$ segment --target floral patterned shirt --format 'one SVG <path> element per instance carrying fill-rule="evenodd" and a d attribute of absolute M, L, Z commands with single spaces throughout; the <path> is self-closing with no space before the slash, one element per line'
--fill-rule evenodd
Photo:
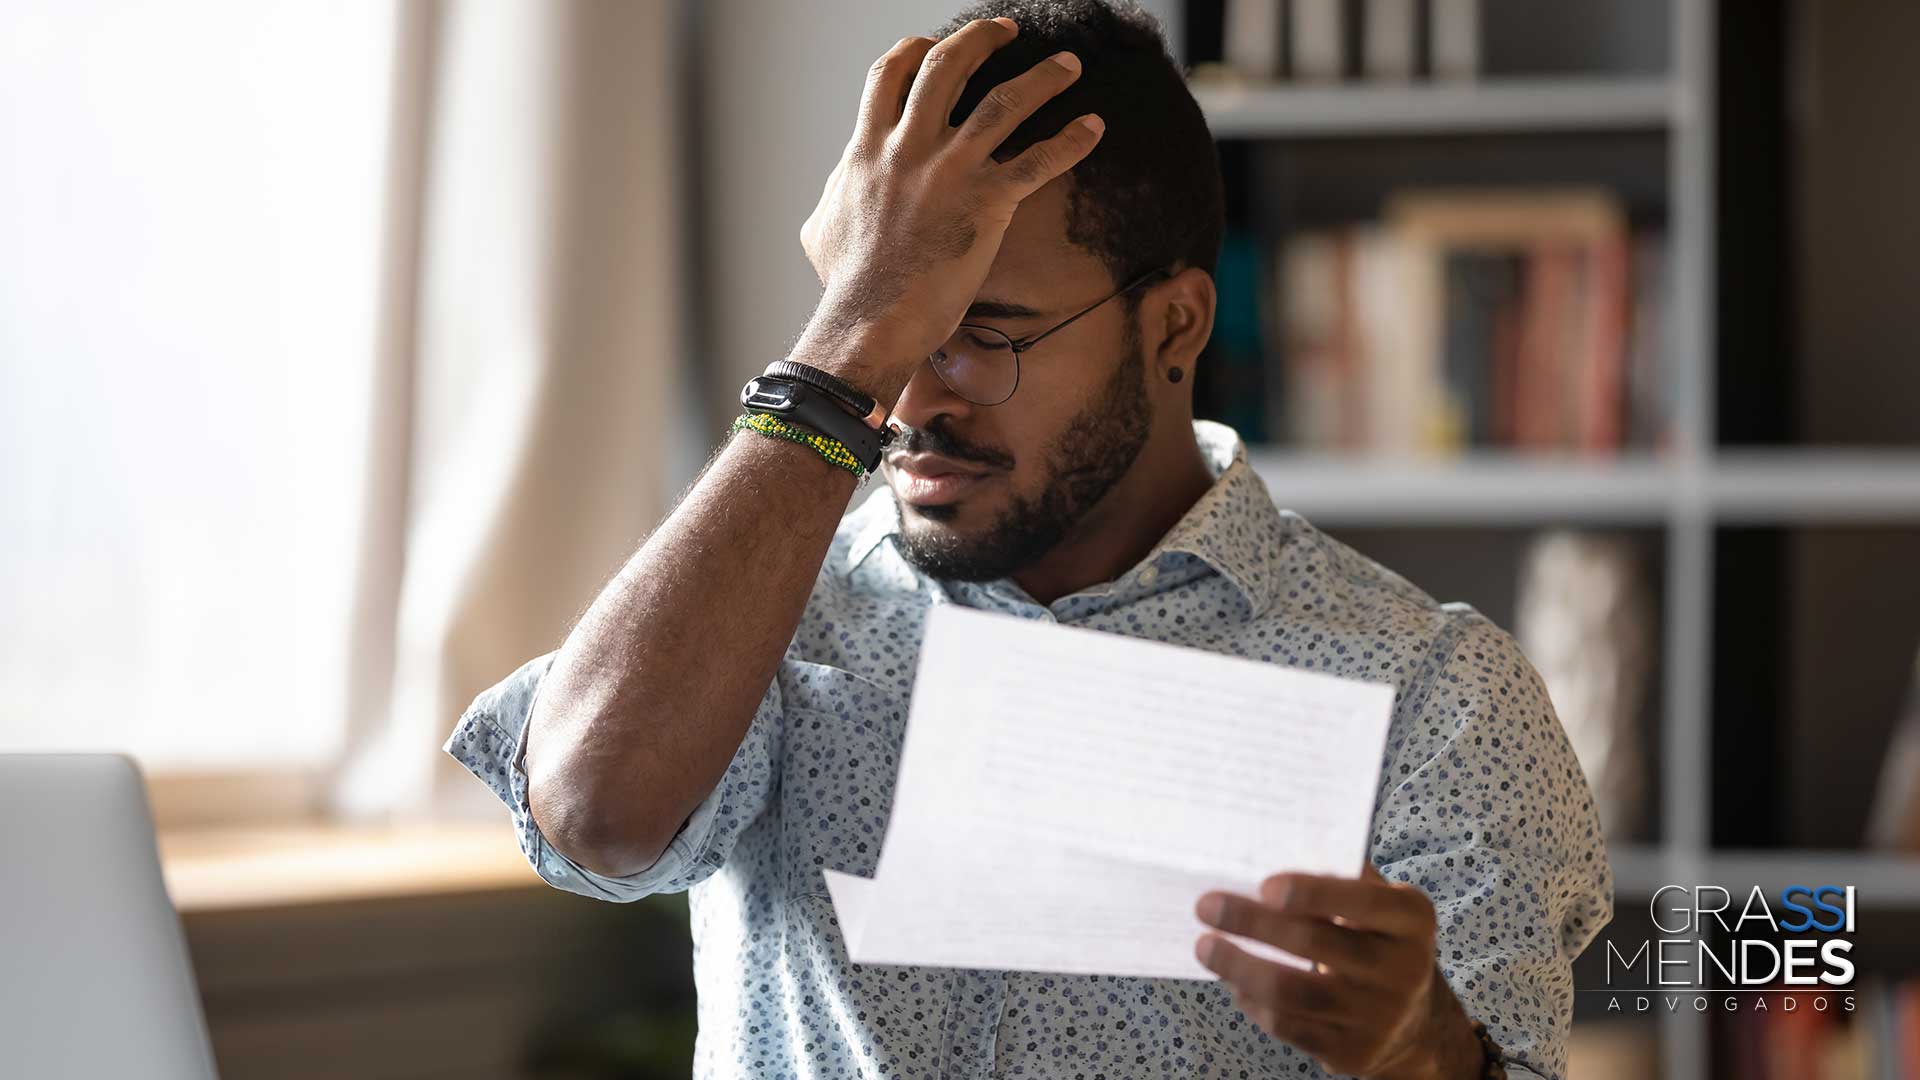
<path fill-rule="evenodd" d="M 901 558 L 892 494 L 883 486 L 842 521 L 797 630 L 726 773 L 652 868 L 621 878 L 590 873 L 547 844 L 530 814 L 523 761 L 525 725 L 552 654 L 531 661 L 477 697 L 444 747 L 504 801 L 532 867 L 555 888 L 613 902 L 689 889 L 699 1021 L 695 1075 L 711 1078 L 945 1077 L 1323 1077 L 1313 1059 L 1253 1025 L 1219 982 L 850 964 L 821 869 L 873 875 L 884 838 L 923 621 L 930 605 L 952 603 L 1391 684 L 1397 692 L 1372 819 L 1371 858 L 1387 878 L 1417 884 L 1436 905 L 1439 967 L 1466 1008 L 1508 1052 L 1511 1075 L 1564 1076 L 1573 997 L 1570 963 L 1612 916 L 1612 876 L 1591 792 L 1537 675 L 1511 637 L 1465 603 L 1443 603 L 1274 503 L 1231 428 L 1197 420 L 1195 430 L 1216 482 L 1159 543 L 1121 577 L 1040 605 L 1009 578 L 981 584 L 929 579 Z M 1006 873 L 1019 874 L 1021 852 L 1009 851 Z"/>

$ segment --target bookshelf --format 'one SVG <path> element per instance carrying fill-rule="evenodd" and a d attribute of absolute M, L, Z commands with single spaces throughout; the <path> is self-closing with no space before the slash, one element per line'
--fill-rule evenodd
<path fill-rule="evenodd" d="M 1443 139 L 1484 146 L 1503 137 L 1547 138 L 1571 160 L 1604 161 L 1606 150 L 1579 159 L 1581 140 L 1656 139 L 1652 172 L 1669 247 L 1663 350 L 1674 379 L 1669 431 L 1659 448 L 1587 454 L 1474 449 L 1443 457 L 1360 455 L 1276 445 L 1250 446 L 1252 462 L 1279 502 L 1338 534 L 1348 528 L 1479 535 L 1567 525 L 1626 529 L 1657 538 L 1661 671 L 1650 737 L 1656 799 L 1652 836 L 1612 848 L 1618 909 L 1629 913 L 1665 883 L 1775 886 L 1810 879 L 1854 884 L 1875 908 L 1920 918 L 1920 858 L 1831 848 L 1716 846 L 1715 671 L 1721 665 L 1715 573 L 1728 530 L 1813 530 L 1920 526 L 1920 423 L 1910 438 L 1872 447 L 1798 442 L 1752 445 L 1750 418 L 1720 412 L 1756 395 L 1719 384 L 1722 368 L 1741 359 L 1722 352 L 1718 153 L 1718 44 L 1725 36 L 1715 0 L 1663 0 L 1524 7 L 1487 0 L 1487 17 L 1631 21 L 1614 40 L 1656 41 L 1586 66 L 1557 55 L 1537 66 L 1492 64 L 1479 81 L 1259 85 L 1216 76 L 1194 87 L 1228 164 L 1276 151 L 1318 154 L 1331 144 L 1390 144 L 1365 161 L 1366 182 L 1378 186 L 1406 146 L 1404 183 L 1420 185 Z M 1657 1026 L 1662 1074 L 1672 1079 L 1725 1075 L 1726 1061 L 1715 1061 L 1714 1017 L 1683 1009 L 1638 1021 Z M 1255 184 L 1240 194 L 1249 217 L 1298 211 L 1297 199 L 1280 212 L 1261 207 L 1261 199 L 1288 201 L 1297 193 L 1263 191 Z M 1178 19 L 1218 20 L 1218 6 L 1191 2 L 1175 10 L 1174 40 L 1191 44 Z M 1576 35 L 1541 33 L 1542 48 L 1561 49 Z M 1729 342 L 1744 347 L 1755 331 L 1742 328 Z M 1510 550 L 1494 546 L 1481 559 L 1500 559 Z M 1780 374 L 1757 363 L 1754 379 Z M 1509 26 L 1509 42 L 1529 35 Z M 1789 381 L 1783 399 L 1802 390 Z"/>

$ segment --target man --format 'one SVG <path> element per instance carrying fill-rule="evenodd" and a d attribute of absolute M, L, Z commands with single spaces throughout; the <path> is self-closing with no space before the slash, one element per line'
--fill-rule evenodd
<path fill-rule="evenodd" d="M 554 653 L 533 661 L 474 701 L 446 747 L 506 801 L 532 864 L 555 887 L 615 901 L 690 887 L 700 1016 L 700 1076 L 1258 1076 L 1475 1077 L 1500 1074 L 1563 1076 L 1573 960 L 1611 915 L 1611 878 L 1590 793 L 1535 673 L 1508 636 L 1465 605 L 1444 605 L 1273 503 L 1232 430 L 1191 418 L 1191 376 L 1213 322 L 1222 204 L 1215 154 L 1203 119 L 1149 17 L 1104 3 L 989 0 L 934 37 L 904 39 L 871 68 L 853 136 L 801 236 L 825 293 L 790 357 L 870 394 L 901 428 L 883 466 L 887 486 L 842 521 L 858 471 L 819 446 L 738 429 Z M 820 870 L 873 874 L 883 839 L 925 611 L 949 602 L 1389 683 L 1397 689 L 1367 867 L 1357 879 L 1276 874 L 1256 894 L 1195 897 L 1199 920 L 1312 958 L 1310 972 L 1273 964 L 1204 931 L 1195 948 L 1219 982 L 851 965 Z"/>

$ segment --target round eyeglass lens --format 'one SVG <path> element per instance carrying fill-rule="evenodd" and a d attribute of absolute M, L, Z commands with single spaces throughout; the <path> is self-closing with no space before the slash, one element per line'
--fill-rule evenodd
<path fill-rule="evenodd" d="M 929 357 L 936 372 L 947 386 L 957 394 L 974 404 L 997 405 L 1011 397 L 1018 380 L 1018 359 L 1010 338 L 991 328 L 961 324 L 942 347 Z"/>

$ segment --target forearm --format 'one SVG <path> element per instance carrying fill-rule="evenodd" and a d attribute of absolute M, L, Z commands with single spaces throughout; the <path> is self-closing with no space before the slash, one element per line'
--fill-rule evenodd
<path fill-rule="evenodd" d="M 624 876 L 649 866 L 723 774 L 792 638 L 853 487 L 853 479 L 802 446 L 743 434 L 734 436 L 682 503 L 599 597 L 560 650 L 528 720 L 527 767 L 533 817 L 548 841 L 580 865 L 608 876 Z M 887 407 L 961 320 L 987 276 L 1018 204 L 1086 157 L 1105 130 L 1099 121 L 1072 123 L 1003 164 L 990 156 L 1018 125 L 1078 76 L 1079 64 L 1045 60 L 1008 83 L 1006 107 L 979 111 L 957 129 L 947 119 L 969 73 L 1017 31 L 1011 19 L 974 21 L 942 45 L 944 62 L 923 79 L 917 72 L 936 44 L 925 37 L 902 40 L 870 70 L 854 137 L 801 232 L 802 244 L 827 291 L 792 358 L 829 370 Z"/>
<path fill-rule="evenodd" d="M 533 816 L 550 843 L 584 867 L 615 877 L 649 866 L 724 772 L 790 642 L 856 481 L 805 446 L 740 431 L 719 452 L 684 499 L 595 600 L 559 650 L 528 723 L 527 766 Z"/>

